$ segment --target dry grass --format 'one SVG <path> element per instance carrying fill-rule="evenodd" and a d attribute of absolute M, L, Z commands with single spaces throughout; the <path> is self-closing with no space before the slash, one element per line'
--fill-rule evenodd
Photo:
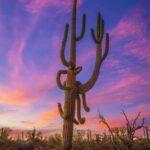
<path fill-rule="evenodd" d="M 28 134 L 22 138 L 18 137 L 17 139 L 13 139 L 10 137 L 9 136 L 9 131 L 10 130 L 2 128 L 0 134 L 0 150 L 62 150 L 62 139 L 61 135 L 57 134 L 52 136 L 47 137 L 49 138 L 44 138 L 41 133 L 36 131 L 35 128 L 32 132 L 28 132 Z M 102 135 L 96 134 L 95 136 L 91 136 L 90 131 L 86 132 L 86 133 L 80 130 L 78 130 L 74 136 L 73 141 L 73 150 L 115 150 L 116 148 L 112 143 L 112 137 L 108 135 L 104 134 Z M 138 138 L 132 142 L 132 148 L 129 149 L 133 150 L 150 150 L 150 142 L 145 138 Z M 121 150 L 129 150 L 128 145 L 122 144 L 116 137 L 115 141 Z M 122 138 L 125 138 L 123 135 Z"/>

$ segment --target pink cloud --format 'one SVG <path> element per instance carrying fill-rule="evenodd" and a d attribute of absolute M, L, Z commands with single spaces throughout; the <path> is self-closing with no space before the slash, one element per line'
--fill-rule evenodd
<path fill-rule="evenodd" d="M 32 125 L 32 126 L 36 124 L 36 122 L 34 121 L 21 121 L 22 124 L 31 125 Z"/>
<path fill-rule="evenodd" d="M 23 60 L 24 58 L 24 54 L 27 43 L 28 38 L 29 38 L 31 33 L 37 22 L 38 17 L 32 17 L 32 15 L 27 23 L 28 25 L 24 27 L 22 25 L 22 21 L 18 15 L 13 19 L 13 27 L 14 39 L 11 47 L 8 52 L 7 56 L 7 60 L 10 67 L 9 71 L 8 69 L 1 68 L 0 71 L 4 72 L 4 70 L 8 76 L 9 74 L 9 87 L 2 85 L 3 90 L 1 90 L 0 95 L 1 98 L 0 103 L 7 104 L 18 105 L 22 105 L 29 104 L 30 100 L 30 104 L 36 101 L 40 101 L 40 99 L 44 92 L 46 92 L 51 89 L 55 87 L 56 85 L 55 81 L 56 65 L 52 65 L 54 66 L 46 69 L 48 70 L 38 70 L 34 62 L 29 62 L 30 65 L 28 66 L 25 65 Z"/>
<path fill-rule="evenodd" d="M 106 67 L 111 68 L 115 68 L 113 67 L 119 66 L 120 62 L 120 61 L 115 59 L 111 57 L 111 59 L 110 57 L 107 61 L 106 59 Z"/>
<path fill-rule="evenodd" d="M 126 127 L 126 121 L 123 115 L 121 113 L 120 115 L 114 116 L 110 118 L 106 118 L 106 119 L 108 123 L 111 128 L 120 127 Z M 132 113 L 130 112 L 128 113 L 127 111 L 128 118 L 130 121 L 136 117 L 138 112 L 137 112 L 133 114 L 133 111 Z M 99 124 L 99 129 L 102 131 L 107 131 L 108 134 L 108 128 L 102 123 Z M 144 132 L 143 134 L 143 129 L 139 129 L 141 130 L 136 131 L 135 135 L 138 136 L 143 136 Z M 141 116 L 138 121 L 140 121 L 137 123 L 141 124 L 142 120 Z"/>
<path fill-rule="evenodd" d="M 140 39 L 140 37 L 135 41 L 133 41 L 129 42 L 126 46 L 125 44 L 125 49 L 129 49 L 128 50 L 126 53 L 126 55 L 129 55 L 134 56 L 138 58 L 139 58 L 139 60 L 143 61 L 143 60 L 147 62 L 148 63 L 150 63 L 150 50 L 149 52 L 150 47 L 150 43 L 148 39 L 150 39 L 150 36 L 146 36 L 144 37 L 145 36 L 141 37 Z"/>
<path fill-rule="evenodd" d="M 118 75 L 119 74 L 120 75 L 127 74 L 131 73 L 131 69 L 129 68 L 124 68 L 120 69 L 116 71 Z"/>
<path fill-rule="evenodd" d="M 56 87 L 56 83 L 55 79 L 56 75 L 56 69 L 57 67 L 53 65 L 54 66 L 46 69 L 48 70 L 38 70 L 34 64 L 35 63 L 30 63 L 30 66 L 26 67 L 28 66 L 23 65 L 20 72 L 14 76 L 11 76 L 9 83 L 9 85 L 0 85 L 0 103 L 8 105 L 31 105 L 36 102 L 40 102 L 44 100 L 44 94 L 52 89 L 53 89 Z"/>
<path fill-rule="evenodd" d="M 150 35 L 147 30 L 148 30 L 149 24 L 150 23 L 148 18 L 144 17 L 147 13 L 147 10 L 143 8 L 145 7 L 143 6 L 138 6 L 130 10 L 129 10 L 125 16 L 121 19 L 115 28 L 114 27 L 110 33 L 113 40 L 112 43 L 115 44 L 123 40 L 131 39 L 130 40 L 130 41 L 124 45 L 125 52 L 123 54 L 132 56 L 136 57 L 140 60 L 142 60 L 149 63 L 150 61 L 149 57 L 150 55 L 150 50 L 149 52 L 150 47 L 149 38 L 150 40 Z"/>
<path fill-rule="evenodd" d="M 134 108 L 129 110 L 125 110 L 125 112 L 130 122 L 132 122 L 136 117 L 139 112 L 141 112 L 141 114 L 138 121 L 139 125 L 142 121 L 142 118 L 145 118 L 145 124 L 146 126 L 150 126 L 149 122 L 150 118 L 150 114 L 148 105 L 146 104 L 141 104 L 139 105 Z M 115 115 L 107 117 L 101 112 L 104 117 L 110 126 L 111 128 L 116 127 L 126 127 L 126 120 L 123 114 L 122 113 L 120 109 L 120 114 Z M 102 123 L 98 123 L 97 131 L 98 130 L 105 131 L 104 129 L 108 130 L 106 126 Z M 137 132 L 136 131 L 136 135 L 141 135 L 139 136 L 143 135 L 143 131 L 142 129 Z M 99 122 L 99 119 L 97 119 L 98 121 L 96 122 Z M 98 118 L 98 114 L 97 117 L 95 118 Z M 91 122 L 93 120 L 92 118 Z"/>
<path fill-rule="evenodd" d="M 83 64 L 88 61 L 92 58 L 94 58 L 96 54 L 96 50 L 91 50 L 87 52 L 80 56 L 79 55 L 78 63 L 82 65 Z"/>
<path fill-rule="evenodd" d="M 3 34 L 5 29 L 5 26 L 4 26 L 4 20 L 3 20 L 4 19 L 3 16 L 0 14 L 0 43 L 3 41 L 4 38 L 3 38 Z M 0 47 L 0 53 L 3 49 Z M 0 12 L 1 13 L 1 12 Z"/>
<path fill-rule="evenodd" d="M 133 20 L 129 20 L 129 18 L 128 18 L 124 17 L 126 18 L 121 19 L 117 26 L 109 33 L 114 37 L 115 37 L 115 40 L 121 40 L 127 38 L 131 36 L 135 36 L 136 35 L 140 32 L 141 32 L 141 29 L 139 28 L 139 24 L 134 22 Z"/>
<path fill-rule="evenodd" d="M 150 124 L 146 124 L 149 122 L 147 122 L 150 118 L 149 105 L 145 104 L 141 104 L 137 106 L 130 110 L 125 110 L 126 114 L 127 115 L 129 120 L 132 121 L 133 121 L 139 112 L 141 112 L 141 114 L 139 120 L 140 122 L 142 119 L 143 118 L 147 119 L 145 121 L 145 125 L 146 125 L 150 126 Z M 108 120 L 111 125 L 111 126 L 115 127 L 116 126 L 125 126 L 125 123 L 126 121 L 122 113 L 119 113 L 121 114 L 111 117 L 109 117 Z"/>
<path fill-rule="evenodd" d="M 27 41 L 31 33 L 37 22 L 38 17 L 33 17 L 31 16 L 25 27 L 22 24 L 22 18 L 21 20 L 18 14 L 14 17 L 13 22 L 13 32 L 14 36 L 12 45 L 8 52 L 7 56 L 8 62 L 11 67 L 10 77 L 11 76 L 13 78 L 17 77 L 19 74 L 24 64 L 23 63 L 23 56 L 25 48 L 27 44 Z"/>
<path fill-rule="evenodd" d="M 2 15 L 0 15 L 0 30 L 1 32 L 3 27 L 2 20 Z"/>
<path fill-rule="evenodd" d="M 12 82 L 13 83 L 9 85 L 9 89 L 4 87 L 3 85 L 1 86 L 0 97 L 0 103 L 12 105 L 31 105 L 38 102 L 43 101 L 43 99 L 44 93 L 45 93 L 56 87 L 55 78 L 55 76 L 50 73 L 52 72 L 46 72 L 41 74 L 40 71 L 38 74 L 34 74 L 33 71 L 30 77 L 31 78 L 13 80 Z"/>
<path fill-rule="evenodd" d="M 140 76 L 132 74 L 128 75 L 130 76 L 124 77 L 114 82 L 111 82 L 102 88 L 98 88 L 98 90 L 95 90 L 94 93 L 88 95 L 88 99 L 90 99 L 90 101 L 88 102 L 91 107 L 94 106 L 102 104 L 112 103 L 116 102 L 118 103 L 122 103 L 126 104 L 131 103 L 137 99 L 140 99 L 144 97 L 149 97 L 149 89 L 145 86 L 150 84 L 149 83 L 148 81 L 147 83 L 147 79 L 144 79 Z"/>
<path fill-rule="evenodd" d="M 113 86 L 109 88 L 109 91 L 113 91 L 123 89 L 121 88 L 125 88 L 131 85 L 136 84 L 140 82 L 144 82 L 143 81 L 141 77 L 134 75 L 136 76 L 129 76 L 125 78 L 121 79 L 121 80 L 114 84 L 113 85 Z"/>
<path fill-rule="evenodd" d="M 24 125 L 34 126 L 38 127 L 42 127 L 47 125 L 51 123 L 55 120 L 59 118 L 60 117 L 58 111 L 58 110 L 59 109 L 56 108 L 52 109 L 48 111 L 44 111 L 37 116 L 40 116 L 36 119 L 30 120 L 22 121 L 20 122 Z M 58 125 L 55 123 L 56 127 L 55 125 L 55 129 Z"/>
<path fill-rule="evenodd" d="M 59 9 L 59 11 L 67 11 L 71 9 L 72 7 L 72 1 L 68 0 L 62 0 L 64 1 L 60 0 L 32 0 L 28 3 L 26 3 L 22 0 L 19 1 L 25 4 L 25 6 L 26 10 L 30 12 L 35 13 L 40 11 L 44 8 L 49 7 L 54 7 Z M 78 5 L 80 6 L 83 2 L 83 0 L 79 0 Z"/>
<path fill-rule="evenodd" d="M 143 16 L 146 12 L 146 11 L 142 6 L 139 6 L 135 7 L 128 11 L 121 19 L 116 26 L 116 27 L 111 30 L 110 34 L 113 38 L 112 39 L 116 38 L 115 39 L 116 43 L 119 40 L 126 39 L 126 38 L 139 36 L 139 34 L 144 32 L 143 30 L 145 29 L 147 22 L 147 20 L 143 18 Z"/>
<path fill-rule="evenodd" d="M 23 22 L 24 22 L 20 16 L 16 11 L 16 15 L 13 19 L 13 32 L 12 32 L 14 37 L 12 41 L 12 44 L 7 54 L 7 60 L 9 65 L 9 69 L 4 67 L 0 68 L 0 72 L 4 73 L 4 72 L 8 75 L 9 85 L 1 85 L 0 98 L 0 103 L 2 104 L 15 106 L 22 105 L 31 105 L 36 102 L 37 104 L 45 99 L 47 100 L 46 96 L 44 96 L 45 93 L 52 89 L 56 87 L 56 75 L 58 66 L 54 64 L 51 66 L 44 69 L 38 69 L 38 67 L 33 61 L 29 61 L 27 66 L 24 62 L 24 55 L 26 48 L 28 40 L 32 32 L 32 31 L 36 25 L 38 20 L 38 16 L 36 15 L 31 15 L 27 21 L 25 26 L 24 27 Z M 54 35 L 51 41 L 54 52 L 53 54 L 58 56 L 56 49 L 58 49 L 58 45 L 57 45 L 60 40 L 59 37 Z"/>
<path fill-rule="evenodd" d="M 79 126 L 79 128 L 85 129 L 89 129 L 89 128 L 98 132 L 103 132 L 107 130 L 108 130 L 106 126 L 102 123 L 98 122 L 100 121 L 98 114 L 98 112 L 96 115 L 92 115 L 88 116 L 86 114 L 86 121 L 84 125 Z M 116 127 L 125 127 L 126 125 L 126 121 L 121 111 L 121 109 L 119 114 L 107 117 L 106 115 L 101 112 L 104 117 L 110 126 L 111 128 Z M 144 118 L 150 119 L 150 115 L 149 113 L 149 117 L 146 112 L 143 111 L 138 109 L 138 108 L 140 105 L 131 110 L 125 110 L 125 111 L 127 115 L 129 120 L 131 121 L 137 116 L 138 112 L 142 112 L 140 117 L 139 120 L 139 124 L 142 119 L 140 118 L 146 117 Z M 145 104 L 144 107 L 145 108 L 147 109 L 147 107 Z M 146 125 L 148 125 L 147 123 Z"/>
<path fill-rule="evenodd" d="M 87 66 L 90 61 L 90 59 L 96 59 L 96 50 L 90 50 L 85 53 L 79 56 L 78 60 L 78 64 L 80 65 L 87 64 Z M 108 58 L 105 63 L 106 67 L 111 68 L 118 66 L 120 64 L 119 60 L 115 59 L 111 57 L 108 57 Z"/>
<path fill-rule="evenodd" d="M 17 88 L 10 85 L 9 88 L 6 87 L 2 85 L 0 89 L 1 89 L 0 94 L 0 103 L 5 105 L 18 106 L 27 106 L 33 104 L 35 102 L 39 101 L 39 97 L 38 99 L 37 95 L 38 97 L 37 93 L 32 92 L 31 94 L 31 90 L 24 87 L 20 88 Z"/>

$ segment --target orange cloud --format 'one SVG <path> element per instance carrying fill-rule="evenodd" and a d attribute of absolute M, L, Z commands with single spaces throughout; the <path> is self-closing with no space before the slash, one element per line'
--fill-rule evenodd
<path fill-rule="evenodd" d="M 22 124 L 26 124 L 32 126 L 40 127 L 45 126 L 51 123 L 54 123 L 55 124 L 54 120 L 59 118 L 58 110 L 56 109 L 52 109 L 49 111 L 44 112 L 40 114 L 39 115 L 39 116 L 37 120 L 31 120 L 21 121 Z"/>
<path fill-rule="evenodd" d="M 51 120 L 53 120 L 59 117 L 58 110 L 56 109 L 52 109 L 51 111 L 43 113 L 40 117 L 40 119 L 39 119 L 41 123 L 43 123 L 47 122 Z"/>
<path fill-rule="evenodd" d="M 4 104 L 15 105 L 23 105 L 27 104 L 27 101 L 25 101 L 26 95 L 26 91 L 24 90 L 9 90 L 5 88 L 2 86 L 0 86 L 0 103 Z"/>

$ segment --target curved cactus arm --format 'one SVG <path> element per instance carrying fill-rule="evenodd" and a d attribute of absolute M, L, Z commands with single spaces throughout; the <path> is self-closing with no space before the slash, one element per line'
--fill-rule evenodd
<path fill-rule="evenodd" d="M 79 125 L 79 122 L 74 118 L 73 122 L 77 125 Z"/>
<path fill-rule="evenodd" d="M 62 108 L 61 103 L 58 103 L 58 107 L 59 113 L 63 120 L 64 119 L 65 119 L 64 113 Z"/>
<path fill-rule="evenodd" d="M 79 124 L 84 124 L 85 122 L 85 117 L 82 118 L 81 115 L 81 104 L 80 97 L 77 93 L 77 100 L 76 98 L 77 104 L 77 115 L 78 121 L 81 123 Z"/>
<path fill-rule="evenodd" d="M 100 52 L 101 51 L 97 50 L 97 54 L 96 61 L 93 73 L 91 77 L 88 82 L 87 82 L 84 84 L 79 85 L 79 93 L 85 93 L 91 89 L 94 85 L 98 77 L 100 69 L 101 63 L 101 57 Z"/>
<path fill-rule="evenodd" d="M 98 13 L 98 15 L 97 19 L 98 17 L 97 22 L 97 36 L 99 39 L 99 43 L 101 43 L 103 38 L 104 32 L 104 20 L 102 18 L 100 13 Z"/>
<path fill-rule="evenodd" d="M 86 96 L 84 92 L 82 95 L 82 97 L 83 107 L 86 112 L 89 112 L 90 110 L 90 109 L 87 105 L 86 100 Z"/>
<path fill-rule="evenodd" d="M 100 30 L 101 26 L 100 21 L 101 23 L 101 15 L 102 14 L 98 13 L 97 20 L 97 37 L 99 37 L 101 32 Z"/>
<path fill-rule="evenodd" d="M 107 32 L 106 35 L 105 48 L 104 53 L 102 58 L 102 62 L 105 60 L 108 55 L 109 49 L 109 40 L 110 42 L 109 34 Z"/>
<path fill-rule="evenodd" d="M 56 80 L 57 82 L 58 87 L 63 90 L 71 90 L 71 88 L 70 87 L 66 87 L 66 86 L 62 84 L 60 80 L 61 80 L 61 75 L 63 74 L 67 74 L 67 70 L 62 70 L 58 71 Z"/>
<path fill-rule="evenodd" d="M 98 13 L 97 22 L 97 35 L 95 32 L 93 28 L 91 28 L 91 35 L 96 44 L 101 44 L 103 38 L 104 32 L 104 21 L 101 17 L 100 13 Z"/>
<path fill-rule="evenodd" d="M 68 62 L 67 61 L 65 57 L 65 51 L 66 45 L 68 34 L 69 28 L 69 24 L 66 24 L 65 28 L 64 35 L 62 42 L 61 50 L 60 57 L 62 62 L 65 66 L 69 67 L 70 63 Z"/>
<path fill-rule="evenodd" d="M 86 23 L 86 14 L 83 14 L 82 21 L 82 29 L 81 33 L 77 38 L 76 36 L 76 41 L 80 41 L 83 37 L 85 33 Z"/>
<path fill-rule="evenodd" d="M 64 112 L 60 103 L 58 103 L 58 107 L 59 113 L 62 119 L 66 119 L 65 114 L 64 116 Z M 77 126 L 79 124 L 77 120 L 75 118 L 73 121 Z"/>
<path fill-rule="evenodd" d="M 98 47 L 97 45 L 96 56 L 96 61 L 93 73 L 90 79 L 84 84 L 79 85 L 79 93 L 85 93 L 91 89 L 94 85 L 96 81 L 97 80 L 99 75 L 100 69 L 102 63 L 106 58 L 108 54 L 109 50 L 109 35 L 107 32 L 106 36 L 105 51 L 102 57 L 101 55 L 101 51 L 100 44 Z M 100 49 L 98 49 L 99 47 Z"/>
<path fill-rule="evenodd" d="M 93 28 L 91 28 L 91 34 L 94 41 L 98 44 L 99 44 L 99 40 L 97 40 L 97 38 Z"/>
<path fill-rule="evenodd" d="M 75 75 L 79 74 L 82 70 L 82 66 L 78 66 L 80 67 L 75 68 Z"/>

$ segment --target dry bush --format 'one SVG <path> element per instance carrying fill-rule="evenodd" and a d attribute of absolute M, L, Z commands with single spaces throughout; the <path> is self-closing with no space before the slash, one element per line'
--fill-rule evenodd
<path fill-rule="evenodd" d="M 135 135 L 136 131 L 144 127 L 145 119 L 146 118 L 142 118 L 142 119 L 141 123 L 136 123 L 139 122 L 139 118 L 141 114 L 140 111 L 134 119 L 130 121 L 127 116 L 124 110 L 122 110 L 123 116 L 125 117 L 126 123 L 125 127 L 117 128 L 119 127 L 111 128 L 106 120 L 103 115 L 99 112 L 99 116 L 100 122 L 101 123 L 105 124 L 108 129 L 108 130 L 110 134 L 110 139 L 114 149 L 119 150 L 132 150 L 144 149 L 144 147 L 141 147 L 141 143 L 146 145 L 146 148 L 147 150 L 150 149 L 149 141 L 148 140 L 146 144 L 144 140 L 142 142 L 141 139 L 136 137 Z"/>

